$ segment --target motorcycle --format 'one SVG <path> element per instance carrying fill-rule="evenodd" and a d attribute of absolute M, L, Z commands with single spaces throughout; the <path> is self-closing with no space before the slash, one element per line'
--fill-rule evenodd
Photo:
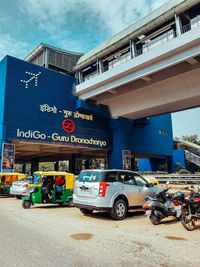
<path fill-rule="evenodd" d="M 146 214 L 149 218 L 152 223 L 152 224 L 157 225 L 159 224 L 161 220 L 169 216 L 173 216 L 180 220 L 181 218 L 182 211 L 182 207 L 180 203 L 173 198 L 172 194 L 166 192 L 171 188 L 167 188 L 169 183 L 167 183 L 167 187 L 155 193 L 155 197 L 147 197 L 145 198 L 145 202 L 143 206 L 144 209 Z M 181 196 L 181 194 L 183 199 L 184 195 L 181 191 L 179 191 L 174 194 Z"/>
<path fill-rule="evenodd" d="M 182 204 L 182 217 L 181 221 L 183 226 L 189 231 L 195 230 L 197 221 L 200 220 L 200 184 L 198 187 L 198 191 L 195 191 L 193 185 L 192 188 L 190 191 L 190 195 L 189 199 L 182 199 L 184 200 L 179 203 Z"/>

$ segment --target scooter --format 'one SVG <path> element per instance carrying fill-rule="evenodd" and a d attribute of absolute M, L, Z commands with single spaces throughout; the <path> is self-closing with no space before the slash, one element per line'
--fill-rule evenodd
<path fill-rule="evenodd" d="M 173 216 L 177 218 L 179 220 L 181 219 L 182 209 L 182 205 L 177 201 L 173 198 L 172 194 L 166 192 L 171 188 L 168 188 L 168 182 L 167 182 L 166 186 L 167 187 L 155 193 L 155 197 L 147 197 L 145 198 L 145 202 L 143 206 L 144 209 L 146 214 L 149 218 L 152 223 L 152 224 L 157 225 L 161 222 L 161 220 L 169 216 Z M 179 193 L 184 195 L 183 193 L 179 191 Z"/>

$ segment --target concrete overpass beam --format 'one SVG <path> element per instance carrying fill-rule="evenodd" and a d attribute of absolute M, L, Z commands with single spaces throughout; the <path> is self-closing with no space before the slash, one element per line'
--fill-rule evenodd
<path fill-rule="evenodd" d="M 199 95 L 200 88 L 199 81 L 200 71 L 200 67 L 190 72 L 179 75 L 170 79 L 165 80 L 136 90 L 130 91 L 129 93 L 119 96 L 113 96 L 111 100 L 107 104 L 109 105 L 111 113 L 113 118 L 118 117 L 123 117 L 133 119 L 157 115 L 158 114 L 173 112 L 179 110 L 199 106 L 200 100 L 200 93 Z"/>

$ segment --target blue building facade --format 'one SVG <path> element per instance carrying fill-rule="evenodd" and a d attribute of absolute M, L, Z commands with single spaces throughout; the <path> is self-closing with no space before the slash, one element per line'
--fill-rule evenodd
<path fill-rule="evenodd" d="M 95 103 L 85 102 L 77 98 L 74 94 L 75 78 L 47 69 L 13 57 L 7 56 L 0 62 L 0 90 L 1 98 L 0 129 L 1 147 L 3 143 L 11 143 L 16 144 L 16 162 L 24 163 L 44 159 L 45 155 L 41 158 L 35 154 L 32 156 L 27 146 L 27 156 L 18 153 L 19 144 L 27 145 L 31 144 L 31 149 L 36 150 L 37 145 L 43 146 L 47 145 L 56 147 L 61 146 L 69 150 L 73 155 L 73 149 L 80 148 L 83 155 L 85 151 L 91 151 L 95 157 L 95 151 L 104 151 L 108 158 L 109 164 L 109 168 L 123 168 L 122 153 L 123 150 L 130 150 L 132 159 L 137 157 L 162 159 L 163 160 L 169 159 L 173 154 L 173 143 L 171 121 L 171 115 L 169 114 L 133 121 L 120 118 L 116 119 L 111 118 L 107 107 L 102 105 L 96 105 Z M 46 154 L 46 160 L 51 158 Z M 62 159 L 57 154 L 57 160 Z M 134 168 L 134 164 L 132 164 L 132 169 Z"/>

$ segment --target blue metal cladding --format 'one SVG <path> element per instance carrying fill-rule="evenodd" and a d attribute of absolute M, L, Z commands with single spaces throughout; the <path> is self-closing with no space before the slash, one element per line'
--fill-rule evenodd
<path fill-rule="evenodd" d="M 124 119 L 111 119 L 108 108 L 99 104 L 98 106 L 91 102 L 86 102 L 79 99 L 73 94 L 75 79 L 66 75 L 8 56 L 0 64 L 1 74 L 0 78 L 1 102 L 1 123 L 0 134 L 5 133 L 4 138 L 7 140 L 18 140 L 30 142 L 36 142 L 90 147 L 100 149 L 110 149 L 109 160 L 109 168 L 122 168 L 122 150 L 131 150 L 132 153 L 140 153 L 148 157 L 161 156 L 172 156 L 173 152 L 173 143 L 171 121 L 171 115 L 169 114 L 154 117 L 147 119 L 132 121 Z M 66 133 L 63 128 L 63 122 L 67 119 L 73 120 L 76 129 L 71 133 Z M 4 111 L 4 121 L 2 116 Z"/>
<path fill-rule="evenodd" d="M 185 161 L 185 151 L 183 150 L 174 150 L 173 153 L 172 162 L 173 166 L 171 167 L 173 167 L 173 171 L 176 172 L 180 170 L 180 166 L 178 169 L 176 165 L 178 162 L 178 165 L 180 165 L 184 168 L 186 168 Z"/>
<path fill-rule="evenodd" d="M 1 123 L 0 132 L 0 137 L 2 141 L 3 135 L 3 131 L 4 113 L 4 109 L 5 93 L 6 78 L 7 62 L 7 58 L 4 58 L 0 63 L 0 96 L 1 94 L 0 101 L 0 125 Z"/>
<path fill-rule="evenodd" d="M 64 145 L 82 146 L 106 149 L 111 148 L 111 137 L 109 129 L 109 119 L 103 115 L 97 114 L 93 111 L 84 109 L 77 111 L 77 98 L 73 93 L 73 87 L 75 82 L 74 78 L 12 57 L 8 56 L 7 59 L 8 64 L 7 71 L 7 79 L 5 101 L 5 114 L 6 136 L 9 139 L 15 139 L 19 140 L 66 144 Z M 62 125 L 67 118 L 74 122 L 75 126 L 74 132 L 70 133 L 65 132 Z"/>
<path fill-rule="evenodd" d="M 158 170 L 160 165 L 164 165 L 166 162 L 166 158 L 151 158 L 149 159 L 139 159 L 139 171 L 143 172 L 146 171 L 156 171 Z"/>
<path fill-rule="evenodd" d="M 134 129 L 132 137 L 132 146 L 134 150 L 133 151 L 147 154 L 164 155 L 172 156 L 173 154 L 173 137 L 172 133 L 171 114 L 163 114 L 165 115 L 161 115 L 149 118 L 149 122 L 147 125 L 134 127 Z"/>
<path fill-rule="evenodd" d="M 173 140 L 172 136 L 171 115 L 166 113 L 165 115 L 157 116 L 144 120 L 131 121 L 123 119 L 117 119 L 111 121 L 111 126 L 113 133 L 113 148 L 110 154 L 110 159 L 109 161 L 111 169 L 118 165 L 118 168 L 122 168 L 122 150 L 129 150 L 133 153 L 146 155 L 147 159 L 155 156 L 172 156 L 173 152 Z M 159 131 L 162 130 L 162 133 Z"/>
<path fill-rule="evenodd" d="M 0 63 L 0 154 L 2 150 L 2 145 L 5 141 L 5 135 L 4 118 L 4 111 L 5 93 L 6 78 L 7 64 L 7 58 L 4 58 Z M 0 169 L 1 167 L 1 157 L 0 159 Z"/>

